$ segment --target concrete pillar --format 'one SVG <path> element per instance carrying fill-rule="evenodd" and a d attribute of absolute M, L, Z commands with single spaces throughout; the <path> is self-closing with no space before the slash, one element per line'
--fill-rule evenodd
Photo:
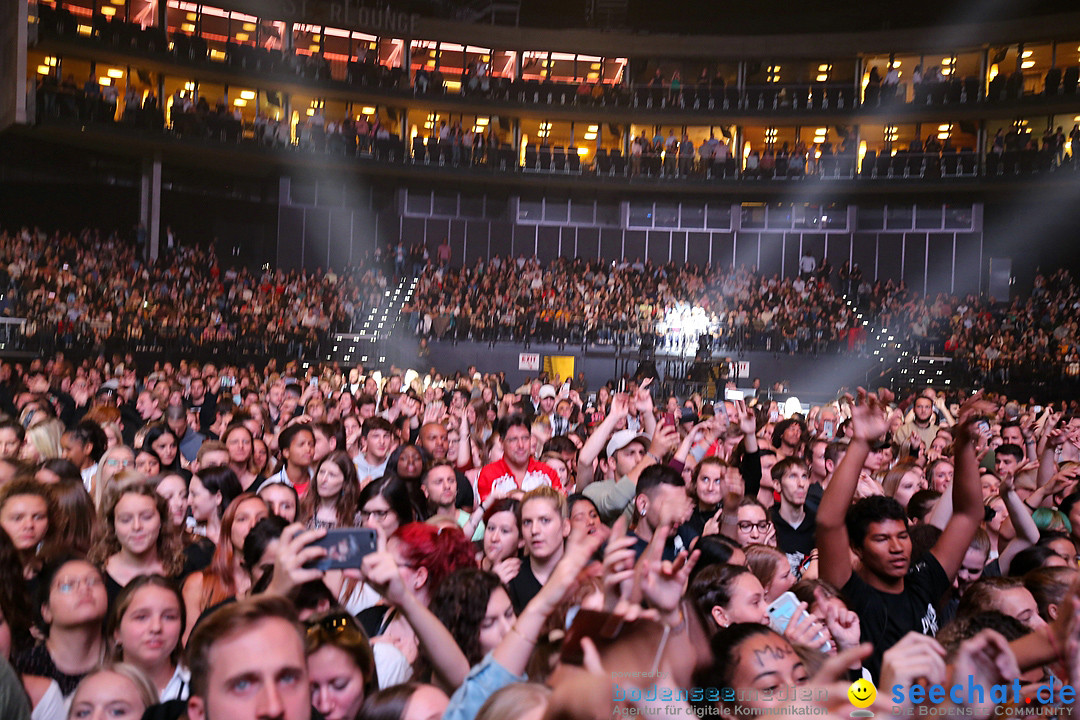
<path fill-rule="evenodd" d="M 161 153 L 157 152 L 152 156 L 143 157 L 140 193 L 140 222 L 146 230 L 149 258 L 154 259 L 159 255 L 160 238 L 161 178 L 162 174 L 161 163 Z"/>

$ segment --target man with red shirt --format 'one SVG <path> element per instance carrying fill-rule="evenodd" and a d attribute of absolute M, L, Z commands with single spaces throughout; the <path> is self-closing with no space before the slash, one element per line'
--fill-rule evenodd
<path fill-rule="evenodd" d="M 484 466 L 481 471 L 477 481 L 477 490 L 481 503 L 494 491 L 504 493 L 519 489 L 527 491 L 546 485 L 562 491 L 562 486 L 556 474 L 549 466 L 536 460 L 531 454 L 531 432 L 525 417 L 519 414 L 515 414 L 506 418 L 500 427 L 499 432 L 503 447 L 503 455 L 502 459 Z"/>

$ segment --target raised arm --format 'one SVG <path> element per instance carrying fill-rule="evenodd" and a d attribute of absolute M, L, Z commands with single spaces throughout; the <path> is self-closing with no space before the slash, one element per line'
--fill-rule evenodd
<path fill-rule="evenodd" d="M 1040 537 L 1040 532 L 1034 521 L 1030 510 L 1015 492 L 1012 482 L 1003 481 L 999 490 L 1016 533 L 1016 537 L 1004 548 L 1000 549 L 999 564 L 1003 575 L 1008 575 L 1012 559 L 1021 551 L 1037 543 Z"/>
<path fill-rule="evenodd" d="M 379 551 L 364 556 L 361 567 L 362 575 L 388 602 L 400 610 L 418 638 L 421 651 L 431 664 L 433 671 L 447 689 L 457 688 L 465 679 L 470 667 L 467 659 L 450 632 L 436 616 L 402 582 L 398 567 L 391 553 L 386 551 L 384 536 L 379 534 Z"/>
<path fill-rule="evenodd" d="M 816 518 L 816 545 L 819 551 L 819 565 L 821 577 L 841 589 L 852 575 L 849 538 L 845 523 L 845 518 L 854 497 L 860 474 L 870 450 L 871 443 L 878 441 L 888 430 L 888 403 L 891 399 L 891 393 L 881 390 L 881 396 L 870 395 L 860 388 L 858 402 L 852 409 L 851 421 L 853 437 L 822 498 Z"/>
<path fill-rule="evenodd" d="M 504 668 L 514 675 L 522 675 L 533 652 L 538 638 L 545 622 L 563 600 L 567 593 L 576 585 L 579 574 L 589 562 L 602 543 L 602 536 L 575 533 L 568 539 L 566 552 L 555 568 L 551 576 L 538 593 L 526 606 L 511 629 L 492 652 L 493 658 Z"/>
<path fill-rule="evenodd" d="M 642 433 L 651 437 L 655 430 L 657 425 L 652 395 L 648 388 L 653 378 L 646 378 L 636 392 L 634 398 L 634 403 L 636 408 L 640 413 Z"/>
<path fill-rule="evenodd" d="M 577 480 L 577 488 L 579 492 L 594 480 L 594 464 L 621 420 L 625 419 L 629 411 L 629 397 L 624 393 L 618 393 L 612 399 L 610 410 L 605 418 L 585 442 L 579 453 Z"/>
<path fill-rule="evenodd" d="M 984 511 L 979 476 L 979 462 L 976 456 L 976 445 L 980 437 L 975 424 L 977 416 L 995 410 L 994 405 L 981 399 L 981 393 L 977 393 L 960 408 L 958 422 L 955 428 L 955 470 L 952 488 L 953 513 L 931 551 L 951 580 L 956 576 L 968 547 L 984 517 Z"/>
<path fill-rule="evenodd" d="M 745 401 L 737 399 L 734 403 L 734 413 L 731 420 L 737 424 L 743 434 L 744 452 L 740 460 L 739 470 L 744 483 L 744 494 L 749 497 L 756 497 L 759 491 L 762 476 L 757 431 L 757 420 L 753 409 L 747 407 Z"/>

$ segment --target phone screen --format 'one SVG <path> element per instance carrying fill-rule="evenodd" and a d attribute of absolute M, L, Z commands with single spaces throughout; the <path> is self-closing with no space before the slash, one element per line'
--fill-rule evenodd
<path fill-rule="evenodd" d="M 323 538 L 315 541 L 310 545 L 327 548 L 327 555 L 315 562 L 311 566 L 324 571 L 331 569 L 359 568 L 364 557 L 377 549 L 376 535 L 374 530 L 367 528 L 343 528 L 329 530 Z"/>

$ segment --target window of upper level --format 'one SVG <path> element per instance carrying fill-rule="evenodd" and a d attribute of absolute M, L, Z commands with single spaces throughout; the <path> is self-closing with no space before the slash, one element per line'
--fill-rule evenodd
<path fill-rule="evenodd" d="M 596 83 L 611 85 L 620 83 L 627 62 L 627 58 L 604 58 L 599 56 L 537 50 L 530 50 L 522 53 L 522 76 L 523 80 L 546 81 L 569 84 Z"/>

